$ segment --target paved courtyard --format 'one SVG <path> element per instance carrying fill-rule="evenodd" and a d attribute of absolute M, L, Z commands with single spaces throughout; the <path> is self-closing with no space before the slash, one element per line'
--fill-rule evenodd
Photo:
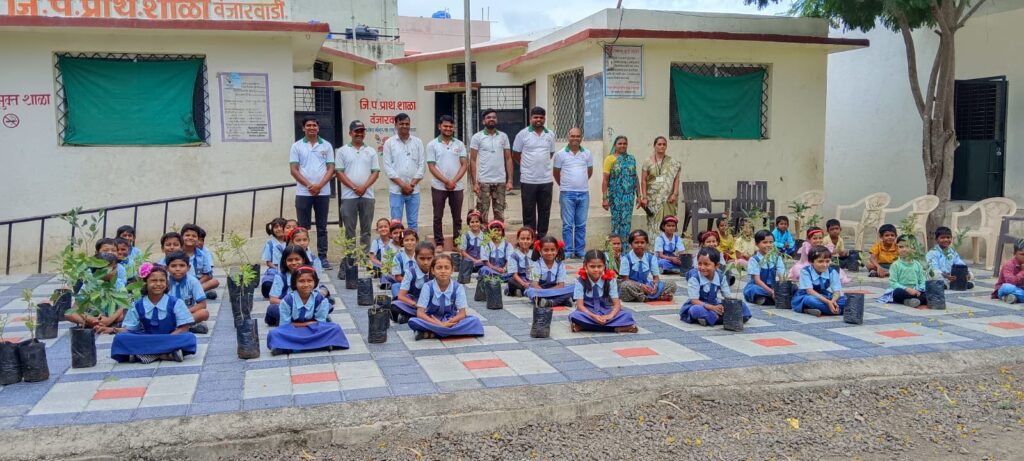
<path fill-rule="evenodd" d="M 741 333 L 684 324 L 677 318 L 682 292 L 670 303 L 624 304 L 634 311 L 640 330 L 637 334 L 570 333 L 567 309 L 556 311 L 549 340 L 529 337 L 531 310 L 523 299 L 505 298 L 504 310 L 487 310 L 482 302 L 473 302 L 470 283 L 471 314 L 481 317 L 485 330 L 485 337 L 416 341 L 406 325 L 392 325 L 386 344 L 367 344 L 367 309 L 356 305 L 354 292 L 331 280 L 339 301 L 331 319 L 342 326 L 351 344 L 350 350 L 273 356 L 265 349 L 266 327 L 261 323 L 262 356 L 256 360 L 237 359 L 234 329 L 223 289 L 219 300 L 210 302 L 210 335 L 200 335 L 198 352 L 180 363 L 118 364 L 109 359 L 110 336 L 99 339 L 99 365 L 88 369 L 71 369 L 67 322 L 62 324 L 58 338 L 46 341 L 51 376 L 47 382 L 17 384 L 0 388 L 0 430 L 46 426 L 67 426 L 246 411 L 266 408 L 297 407 L 400 396 L 458 392 L 462 390 L 608 379 L 620 376 L 655 375 L 717 369 L 1024 345 L 1024 307 L 988 299 L 995 279 L 982 277 L 973 291 L 948 294 L 948 310 L 932 311 L 877 304 L 873 299 L 884 290 L 884 281 L 863 278 L 848 290 L 867 294 L 864 325 L 848 325 L 839 318 L 815 318 L 785 310 L 752 306 L 753 317 Z M 16 341 L 29 337 L 23 322 L 22 289 L 29 288 L 42 301 L 59 285 L 52 275 L 9 276 L 0 279 L 0 313 L 12 315 L 3 340 Z M 261 319 L 268 302 L 257 300 L 253 315 Z M 568 272 L 574 273 L 579 264 L 570 262 Z"/>

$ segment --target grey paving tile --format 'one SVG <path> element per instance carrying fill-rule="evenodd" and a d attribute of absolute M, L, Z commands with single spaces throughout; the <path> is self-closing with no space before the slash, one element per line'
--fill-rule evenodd
<path fill-rule="evenodd" d="M 28 412 L 34 405 L 7 405 L 4 399 L 0 395 L 0 402 L 4 402 L 4 405 L 0 406 L 0 417 L 10 417 L 21 416 Z"/>
<path fill-rule="evenodd" d="M 73 413 L 61 414 L 39 415 L 27 416 L 23 417 L 16 427 L 21 428 L 25 428 L 66 425 L 71 423 L 78 414 Z"/>
<path fill-rule="evenodd" d="M 235 412 L 241 410 L 241 400 L 236 401 L 209 402 L 203 403 L 194 403 L 190 406 L 188 414 L 190 416 L 229 412 Z"/>
<path fill-rule="evenodd" d="M 608 373 L 598 369 L 579 369 L 575 370 L 562 370 L 564 375 L 573 381 L 580 381 L 602 379 L 606 379 L 610 377 Z"/>
<path fill-rule="evenodd" d="M 437 383 L 438 389 L 442 392 L 452 392 L 477 389 L 484 387 L 484 384 L 478 380 L 474 379 L 464 380 L 448 381 Z"/>
<path fill-rule="evenodd" d="M 389 397 L 392 395 L 389 389 L 384 387 L 379 388 L 373 388 L 352 390 L 342 392 L 346 401 L 363 400 Z"/>
<path fill-rule="evenodd" d="M 74 422 L 77 424 L 98 424 L 130 421 L 134 411 L 127 411 L 119 410 L 117 411 L 100 411 L 79 413 Z"/>
<path fill-rule="evenodd" d="M 197 386 L 193 399 L 193 402 L 197 403 L 214 402 L 238 400 L 242 398 L 242 387 L 236 388 L 211 388 L 206 388 Z"/>
<path fill-rule="evenodd" d="M 421 395 L 431 394 L 436 392 L 436 390 L 432 384 L 428 383 L 422 384 L 398 384 L 390 386 L 392 393 L 396 396 Z"/>
<path fill-rule="evenodd" d="M 576 358 L 578 359 L 576 361 L 566 362 L 549 362 L 553 367 L 563 372 L 585 370 L 591 369 L 595 369 L 594 365 L 584 360 Z"/>
<path fill-rule="evenodd" d="M 393 375 L 383 374 L 388 383 L 392 385 L 409 384 L 413 384 L 430 383 L 431 381 L 429 377 L 425 373 L 420 372 L 412 374 L 407 374 Z"/>
<path fill-rule="evenodd" d="M 132 420 L 169 418 L 186 416 L 190 407 L 189 405 L 174 405 L 170 406 L 165 406 L 141 408 L 136 409 L 132 417 Z"/>
<path fill-rule="evenodd" d="M 318 405 L 328 404 L 341 402 L 344 400 L 343 395 L 340 391 L 335 392 L 331 392 L 295 395 L 294 398 L 295 405 L 301 406 Z"/>
<path fill-rule="evenodd" d="M 291 406 L 294 404 L 292 396 L 285 395 L 287 396 L 281 396 L 249 399 L 242 401 L 242 409 L 247 411 L 252 410 L 276 408 Z"/>
<path fill-rule="evenodd" d="M 528 383 L 520 376 L 508 376 L 506 377 L 501 377 L 481 378 L 480 380 L 486 387 L 504 387 L 524 385 Z"/>
<path fill-rule="evenodd" d="M 547 384 L 561 383 L 569 381 L 566 377 L 559 373 L 544 373 L 546 374 L 526 375 L 522 377 L 530 384 L 538 385 Z"/>

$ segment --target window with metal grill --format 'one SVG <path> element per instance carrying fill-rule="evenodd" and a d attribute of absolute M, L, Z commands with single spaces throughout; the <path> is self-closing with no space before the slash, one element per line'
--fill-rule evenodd
<path fill-rule="evenodd" d="M 552 97 L 549 118 L 553 119 L 553 129 L 557 139 L 566 139 L 570 129 L 576 127 L 582 128 L 583 124 L 584 105 L 583 94 L 583 69 L 580 68 L 552 75 L 551 79 Z"/>
<path fill-rule="evenodd" d="M 760 139 L 767 139 L 769 124 L 768 118 L 769 96 L 769 66 L 764 64 L 736 63 L 673 63 L 671 68 L 692 74 L 709 77 L 732 77 L 746 75 L 757 72 L 763 71 L 761 104 L 760 105 Z M 674 80 L 669 78 L 669 101 L 669 131 L 670 139 L 679 140 L 693 138 L 683 132 L 679 116 L 675 85 Z"/>

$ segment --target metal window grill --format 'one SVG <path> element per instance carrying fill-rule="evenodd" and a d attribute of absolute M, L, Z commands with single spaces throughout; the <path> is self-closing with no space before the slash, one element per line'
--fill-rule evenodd
<path fill-rule="evenodd" d="M 690 73 L 704 76 L 721 77 L 740 76 L 763 70 L 765 71 L 762 83 L 761 120 L 761 139 L 768 139 L 769 77 L 769 66 L 764 64 L 736 63 L 673 63 L 671 68 L 678 69 Z M 670 77 L 669 82 L 670 125 L 669 129 L 670 139 L 679 140 L 685 139 L 680 123 L 675 94 L 674 84 Z"/>
<path fill-rule="evenodd" d="M 505 87 L 483 87 L 479 90 L 480 108 L 488 108 L 500 111 L 505 110 L 522 110 L 525 105 L 524 102 L 525 98 L 524 91 L 522 86 L 509 86 Z"/>
<path fill-rule="evenodd" d="M 67 127 L 68 108 L 61 69 L 58 58 L 64 57 L 113 60 L 150 61 L 176 61 L 202 59 L 202 66 L 197 76 L 193 94 L 193 117 L 196 131 L 202 141 L 201 146 L 209 146 L 210 132 L 210 113 L 207 64 L 204 55 L 180 55 L 90 52 L 66 52 L 54 54 L 53 63 L 55 74 L 56 97 L 55 106 L 57 113 L 57 123 L 59 142 L 63 146 Z"/>
<path fill-rule="evenodd" d="M 583 126 L 583 68 L 558 73 L 552 76 L 552 100 L 551 109 L 555 134 L 557 139 L 566 139 L 570 128 Z"/>
<path fill-rule="evenodd" d="M 955 100 L 955 120 L 956 136 L 958 140 L 986 140 L 999 139 L 1002 134 L 1002 130 L 1005 125 L 1002 100 L 1005 96 L 1000 81 L 989 81 L 978 80 L 974 81 L 956 81 Z"/>
<path fill-rule="evenodd" d="M 329 88 L 299 87 L 294 87 L 294 112 L 329 113 L 333 111 L 334 105 L 332 94 L 333 90 Z"/>

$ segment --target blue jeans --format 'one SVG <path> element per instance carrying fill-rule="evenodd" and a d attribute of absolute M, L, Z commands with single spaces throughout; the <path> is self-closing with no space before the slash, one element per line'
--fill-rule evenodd
<path fill-rule="evenodd" d="M 1024 290 L 1010 283 L 1003 283 L 1000 287 L 996 295 L 1001 298 L 1009 294 L 1014 294 L 1017 298 L 1018 303 L 1024 301 Z"/>
<path fill-rule="evenodd" d="M 404 206 L 407 219 L 407 225 L 410 230 L 418 231 L 418 216 L 420 201 L 420 194 L 405 195 L 398 193 L 389 193 L 390 217 L 393 219 L 401 220 Z"/>
<path fill-rule="evenodd" d="M 582 257 L 585 252 L 585 238 L 586 226 L 589 204 L 589 192 L 560 191 L 559 201 L 562 223 L 562 235 L 566 246 L 565 250 L 566 256 L 575 256 Z"/>

